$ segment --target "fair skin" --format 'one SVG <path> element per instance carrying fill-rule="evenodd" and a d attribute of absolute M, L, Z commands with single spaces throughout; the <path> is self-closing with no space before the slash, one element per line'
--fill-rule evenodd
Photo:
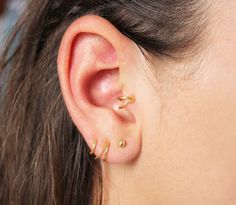
<path fill-rule="evenodd" d="M 151 67 L 138 48 L 133 42 L 122 34 L 106 20 L 97 16 L 86 16 L 79 19 L 70 26 L 63 37 L 58 58 L 58 71 L 64 99 L 73 121 L 83 135 L 90 148 L 92 148 L 93 138 L 97 139 L 98 143 L 95 154 L 98 155 L 102 148 L 104 141 L 108 139 L 111 144 L 108 155 L 107 163 L 103 164 L 104 183 L 104 204 L 111 205 L 121 204 L 132 205 L 157 205 L 231 205 L 236 204 L 236 94 L 236 59 L 236 3 L 232 1 L 219 1 L 216 5 L 212 6 L 208 29 L 205 43 L 200 53 L 192 58 L 177 62 L 156 61 L 155 68 Z M 120 102 L 115 98 L 121 95 L 133 95 L 137 98 L 135 104 L 131 104 L 123 110 L 116 109 Z M 127 145 L 124 149 L 117 145 L 120 139 L 127 140 Z M 192 73 L 186 78 L 186 71 Z"/>

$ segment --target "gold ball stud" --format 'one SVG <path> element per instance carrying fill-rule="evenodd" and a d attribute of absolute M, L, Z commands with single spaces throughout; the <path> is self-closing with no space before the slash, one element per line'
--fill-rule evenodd
<path fill-rule="evenodd" d="M 126 147 L 127 144 L 125 140 L 120 140 L 119 143 L 119 147 L 123 148 Z"/>

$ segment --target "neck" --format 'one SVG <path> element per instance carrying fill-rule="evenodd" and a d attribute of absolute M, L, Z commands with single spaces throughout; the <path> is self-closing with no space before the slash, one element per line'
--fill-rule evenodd
<path fill-rule="evenodd" d="M 155 198 L 155 193 L 152 193 L 152 184 L 148 183 L 149 177 L 142 171 L 140 171 L 145 169 L 137 169 L 136 164 L 127 166 L 123 165 L 104 165 L 103 168 L 104 178 L 103 176 L 104 182 L 104 198 L 103 205 L 130 204 L 140 205 L 147 204 L 153 205 L 157 203 Z"/>

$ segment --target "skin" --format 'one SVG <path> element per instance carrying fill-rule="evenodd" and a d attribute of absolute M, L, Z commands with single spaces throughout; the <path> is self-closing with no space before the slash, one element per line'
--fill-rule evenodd
<path fill-rule="evenodd" d="M 177 62 L 161 62 L 157 61 L 153 68 L 142 55 L 136 46 L 107 22 L 95 17 L 91 17 L 80 19 L 67 30 L 62 43 L 58 59 L 58 70 L 64 98 L 68 109 L 75 124 L 82 133 L 91 149 L 93 136 L 97 136 L 98 146 L 95 154 L 98 155 L 106 135 L 111 142 L 107 163 L 103 164 L 104 184 L 104 204 L 113 205 L 119 204 L 136 205 L 142 204 L 157 205 L 231 205 L 236 204 L 236 94 L 236 59 L 236 3 L 232 1 L 218 1 L 209 12 L 210 19 L 204 45 L 198 55 L 192 58 Z M 136 104 L 129 105 L 125 110 L 116 110 L 115 96 L 126 93 L 136 95 Z M 81 32 L 95 33 L 77 40 L 71 52 L 69 39 L 75 39 L 78 26 Z M 122 149 L 115 145 L 121 138 L 117 136 L 124 136 L 128 143 L 126 147 Z M 102 77 L 98 77 L 98 71 L 112 69 L 110 76 L 106 71 Z M 86 88 L 82 86 L 81 81 L 88 81 L 91 86 Z M 94 26 L 94 31 L 84 25 L 92 22 Z M 81 48 L 87 50 L 89 57 L 80 53 Z M 84 71 L 79 73 L 81 61 L 85 62 L 83 66 Z M 186 71 L 194 71 L 186 79 Z M 70 56 L 73 63 L 69 64 L 66 56 Z M 152 72 L 154 68 L 158 72 Z M 118 120 L 118 116 L 123 120 Z"/>

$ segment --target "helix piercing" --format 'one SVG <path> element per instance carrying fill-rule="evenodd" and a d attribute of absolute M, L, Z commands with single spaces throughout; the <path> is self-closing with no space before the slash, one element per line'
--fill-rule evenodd
<path fill-rule="evenodd" d="M 92 155 L 96 152 L 95 151 L 97 144 L 97 140 L 94 140 L 93 143 L 92 148 L 90 154 L 91 155 Z"/>
<path fill-rule="evenodd" d="M 125 140 L 120 140 L 119 143 L 119 147 L 121 148 L 125 148 L 127 144 Z"/>
<path fill-rule="evenodd" d="M 95 159 L 101 158 L 104 162 L 106 162 L 108 151 L 109 151 L 110 143 L 109 141 L 106 141 L 103 148 L 102 147 L 102 151 L 99 153 L 100 154 L 96 156 Z"/>
<path fill-rule="evenodd" d="M 124 109 L 128 104 L 135 103 L 136 100 L 134 96 L 120 96 L 116 99 L 118 100 L 122 102 L 122 103 L 119 107 L 119 109 Z"/>

